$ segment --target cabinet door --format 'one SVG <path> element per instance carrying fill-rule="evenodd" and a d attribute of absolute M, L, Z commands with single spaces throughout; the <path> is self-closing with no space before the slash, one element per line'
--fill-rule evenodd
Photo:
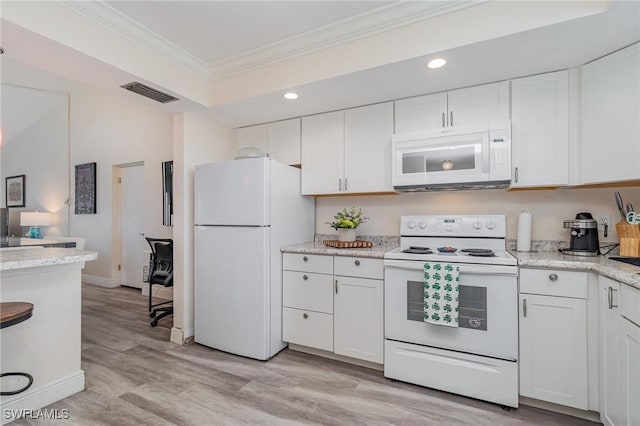
<path fill-rule="evenodd" d="M 621 377 L 622 381 L 621 398 L 621 410 L 622 416 L 620 424 L 625 425 L 640 425 L 640 325 L 635 324 L 624 317 L 621 317 Z"/>
<path fill-rule="evenodd" d="M 585 410 L 588 409 L 587 354 L 587 331 L 586 300 L 560 297 L 520 294 L 520 395 Z"/>
<path fill-rule="evenodd" d="M 271 123 L 268 124 L 268 151 L 270 156 L 277 161 L 289 165 L 297 165 L 301 164 L 300 152 L 301 134 L 301 118 L 294 119 Z"/>
<path fill-rule="evenodd" d="M 425 131 L 446 127 L 447 121 L 446 117 L 447 109 L 447 93 L 438 93 L 434 94 L 416 97 L 395 101 L 395 133 L 398 134 Z"/>
<path fill-rule="evenodd" d="M 344 155 L 344 111 L 336 111 L 302 118 L 301 163 L 302 195 L 332 194 L 341 192 L 343 187 Z"/>
<path fill-rule="evenodd" d="M 249 127 L 239 128 L 236 131 L 236 151 L 246 147 L 254 147 L 260 149 L 264 155 L 268 155 L 267 136 L 267 125 L 258 125 Z"/>
<path fill-rule="evenodd" d="M 569 146 L 568 123 L 569 116 L 568 109 L 568 71 L 559 72 L 512 80 L 512 162 L 513 170 L 511 187 L 515 187 L 567 185 L 569 176 L 568 170 L 569 160 L 568 154 Z"/>
<path fill-rule="evenodd" d="M 640 114 L 640 42 L 627 48 L 585 65 L 582 69 L 582 130 L 581 169 L 582 183 L 592 183 L 640 179 L 640 169 Z"/>
<path fill-rule="evenodd" d="M 344 150 L 345 154 L 344 165 L 345 169 L 343 189 L 347 192 L 354 193 L 392 191 L 391 176 L 391 140 L 393 129 L 393 102 L 386 103 L 351 109 L 345 111 L 345 145 Z"/>
<path fill-rule="evenodd" d="M 509 118 L 509 81 L 495 83 L 456 90 L 448 93 L 448 115 L 447 113 L 448 126 L 463 126 L 479 124 L 484 125 L 491 121 L 505 120 Z"/>
<path fill-rule="evenodd" d="M 620 312 L 618 305 L 621 284 L 606 277 L 599 276 L 599 336 L 600 358 L 600 375 L 599 388 L 600 404 L 599 408 L 601 421 L 607 426 L 621 425 L 621 411 L 620 404 L 621 398 L 620 353 Z"/>
<path fill-rule="evenodd" d="M 384 336 L 383 331 L 383 281 L 370 279 L 336 276 L 334 306 L 334 353 L 377 363 L 383 363 Z"/>

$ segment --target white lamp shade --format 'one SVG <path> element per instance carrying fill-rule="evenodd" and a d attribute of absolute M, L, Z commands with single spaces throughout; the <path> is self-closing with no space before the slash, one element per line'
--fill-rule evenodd
<path fill-rule="evenodd" d="M 50 226 L 52 222 L 52 217 L 51 213 L 47 212 L 34 212 L 20 212 L 20 226 Z"/>

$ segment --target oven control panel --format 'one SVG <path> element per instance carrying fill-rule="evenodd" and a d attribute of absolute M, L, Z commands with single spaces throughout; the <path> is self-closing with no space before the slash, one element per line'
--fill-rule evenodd
<path fill-rule="evenodd" d="M 454 215 L 450 216 L 438 215 L 425 215 L 423 216 L 401 216 L 400 233 L 403 236 L 444 236 L 467 237 L 481 237 L 506 238 L 506 217 L 503 215 Z"/>

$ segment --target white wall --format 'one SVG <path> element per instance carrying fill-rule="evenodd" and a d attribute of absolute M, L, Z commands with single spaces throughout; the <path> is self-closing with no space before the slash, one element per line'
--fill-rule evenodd
<path fill-rule="evenodd" d="M 618 188 L 539 190 L 520 191 L 490 190 L 419 193 L 382 196 L 334 197 L 317 197 L 316 202 L 316 232 L 320 234 L 332 234 L 336 232 L 326 224 L 340 208 L 353 206 L 361 207 L 365 215 L 370 218 L 368 222 L 358 228 L 358 234 L 383 235 L 399 235 L 399 219 L 401 215 L 424 214 L 505 214 L 507 218 L 507 238 L 515 239 L 517 235 L 517 221 L 519 212 L 526 207 L 533 216 L 532 240 L 569 240 L 569 230 L 562 227 L 563 221 L 574 218 L 576 213 L 586 211 L 594 214 L 610 214 L 614 224 L 621 220 L 614 199 L 614 192 L 619 190 L 625 202 L 631 202 L 636 206 L 640 205 L 640 187 L 623 187 Z M 611 228 L 607 241 L 618 241 L 614 226 Z"/>
<path fill-rule="evenodd" d="M 184 339 L 194 335 L 193 302 L 193 183 L 194 169 L 196 165 L 233 159 L 234 150 L 234 129 L 212 123 L 192 113 L 174 114 L 174 191 L 175 195 L 174 206 L 174 328 L 170 339 L 176 343 L 183 343 Z"/>
<path fill-rule="evenodd" d="M 31 89 L 3 86 L 2 91 L 3 129 L 4 139 L 0 148 L 1 164 L 1 188 L 0 193 L 2 206 L 6 206 L 5 181 L 6 176 L 25 175 L 25 208 L 10 208 L 10 234 L 24 235 L 29 228 L 19 228 L 19 211 L 43 211 L 52 212 L 53 225 L 42 229 L 44 235 L 66 235 L 68 231 L 68 208 L 64 201 L 69 197 L 68 166 L 68 95 Z"/>
<path fill-rule="evenodd" d="M 118 285 L 119 235 L 113 235 L 114 225 L 114 166 L 144 161 L 145 172 L 144 235 L 161 238 L 173 236 L 173 229 L 162 225 L 162 185 L 161 162 L 173 159 L 172 116 L 158 108 L 120 96 L 90 88 L 85 87 L 73 92 L 71 96 L 71 160 L 70 169 L 72 198 L 70 228 L 70 235 L 87 238 L 85 249 L 98 251 L 98 260 L 87 263 L 83 273 L 83 279 L 88 282 L 109 286 Z M 74 186 L 75 165 L 96 161 L 97 177 L 97 215 L 74 215 Z"/>

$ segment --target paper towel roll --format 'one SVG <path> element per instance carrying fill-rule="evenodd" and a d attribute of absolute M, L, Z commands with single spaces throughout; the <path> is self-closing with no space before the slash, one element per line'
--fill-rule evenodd
<path fill-rule="evenodd" d="M 531 249 L 531 241 L 532 219 L 532 215 L 527 209 L 523 209 L 519 214 L 517 236 L 517 251 L 525 252 L 529 252 Z"/>

